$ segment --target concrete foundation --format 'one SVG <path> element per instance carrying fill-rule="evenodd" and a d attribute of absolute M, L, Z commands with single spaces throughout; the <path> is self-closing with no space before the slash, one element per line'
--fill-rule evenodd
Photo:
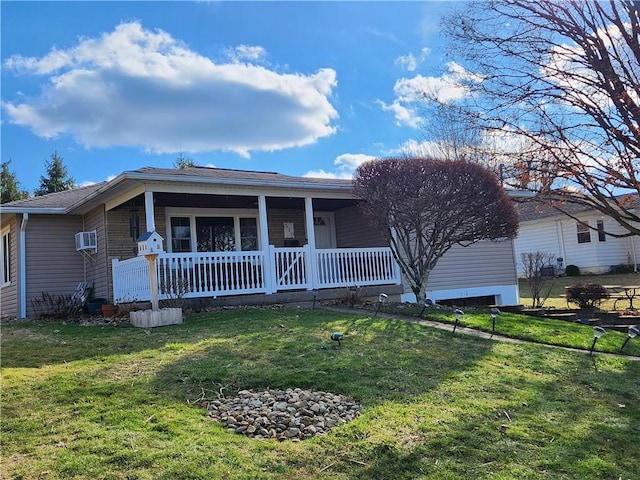
<path fill-rule="evenodd" d="M 182 308 L 165 308 L 160 310 L 150 310 L 134 311 L 130 312 L 130 320 L 132 325 L 136 327 L 145 328 L 178 324 L 183 323 Z"/>

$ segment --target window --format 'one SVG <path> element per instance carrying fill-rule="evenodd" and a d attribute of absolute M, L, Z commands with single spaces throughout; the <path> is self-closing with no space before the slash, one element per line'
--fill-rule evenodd
<path fill-rule="evenodd" d="M 597 220 L 597 224 L 598 240 L 600 242 L 605 242 L 606 240 L 606 235 L 604 229 L 604 221 L 602 220 Z"/>
<path fill-rule="evenodd" d="M 579 244 L 591 242 L 590 229 L 587 223 L 581 222 L 577 222 L 577 239 Z"/>
<path fill-rule="evenodd" d="M 2 271 L 0 279 L 0 286 L 5 286 L 11 284 L 11 250 L 10 231 L 7 227 L 7 229 L 3 230 L 1 234 L 1 242 L 0 247 L 2 258 Z"/>
<path fill-rule="evenodd" d="M 171 242 L 172 252 L 178 253 L 179 252 L 191 252 L 191 236 L 190 217 L 171 217 Z"/>
<path fill-rule="evenodd" d="M 240 216 L 193 216 L 170 217 L 171 228 L 170 232 L 172 252 L 192 252 L 192 231 L 195 241 L 195 251 L 202 252 L 225 252 L 241 250 L 246 251 L 254 251 L 259 249 L 257 218 Z"/>

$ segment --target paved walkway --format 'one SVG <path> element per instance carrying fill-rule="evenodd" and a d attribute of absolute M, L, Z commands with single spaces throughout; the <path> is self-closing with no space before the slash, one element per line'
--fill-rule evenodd
<path fill-rule="evenodd" d="M 543 346 L 549 348 L 559 349 L 573 352 L 589 354 L 588 350 L 567 347 L 529 341 L 505 336 L 498 333 L 493 334 L 489 332 L 463 327 L 459 325 L 456 329 L 456 334 L 468 335 L 494 341 L 498 341 L 517 344 L 531 344 Z M 441 330 L 452 331 L 454 326 L 449 323 L 440 322 L 418 318 L 411 316 L 405 316 L 398 314 L 389 314 L 382 312 L 378 312 L 377 317 L 409 321 Z M 358 313 L 369 316 L 373 316 L 374 312 L 367 310 L 344 308 L 322 305 L 316 305 L 316 308 L 344 313 Z M 640 357 L 623 354 L 600 352 L 596 350 L 593 355 L 599 355 L 616 358 L 622 358 L 635 361 L 640 361 Z"/>

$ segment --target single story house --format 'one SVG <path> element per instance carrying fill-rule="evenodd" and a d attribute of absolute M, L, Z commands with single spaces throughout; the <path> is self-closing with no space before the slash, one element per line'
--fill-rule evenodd
<path fill-rule="evenodd" d="M 282 295 L 296 293 L 299 299 L 326 298 L 344 295 L 349 287 L 365 287 L 372 296 L 382 292 L 403 300 L 415 300 L 380 232 L 372 228 L 361 215 L 348 180 L 293 177 L 276 173 L 199 167 L 174 169 L 148 167 L 122 173 L 111 180 L 57 193 L 12 202 L 1 206 L 2 264 L 0 295 L 2 317 L 27 317 L 33 314 L 32 300 L 45 292 L 52 295 L 72 294 L 79 282 L 93 282 L 93 297 L 104 297 L 115 303 L 150 300 L 151 294 L 149 285 L 150 267 L 145 257 L 138 255 L 137 240 L 146 232 L 156 232 L 164 243 L 155 263 L 159 300 L 180 296 L 185 298 L 242 299 L 252 303 L 281 301 Z M 494 304 L 515 304 L 519 299 L 513 241 L 484 242 L 465 248 L 456 246 L 443 257 L 430 277 L 428 296 L 434 300 L 482 298 Z"/>
<path fill-rule="evenodd" d="M 635 271 L 640 260 L 640 238 L 633 236 L 620 238 L 609 235 L 605 232 L 617 234 L 626 232 L 614 219 L 590 207 L 577 204 L 567 204 L 563 206 L 575 219 L 550 206 L 545 205 L 538 201 L 532 200 L 516 204 L 519 215 L 519 232 L 515 242 L 516 257 L 518 264 L 519 274 L 523 275 L 522 268 L 521 254 L 538 251 L 555 255 L 556 259 L 562 259 L 553 266 L 561 270 L 568 265 L 577 265 L 581 272 L 597 274 L 608 273 L 624 266 Z"/>

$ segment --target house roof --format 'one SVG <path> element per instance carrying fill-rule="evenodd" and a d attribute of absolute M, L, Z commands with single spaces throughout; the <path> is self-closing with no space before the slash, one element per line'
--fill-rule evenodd
<path fill-rule="evenodd" d="M 0 208 L 3 211 L 27 211 L 31 213 L 39 213 L 38 210 L 44 210 L 40 213 L 49 213 L 56 210 L 64 211 L 70 205 L 77 203 L 87 196 L 91 195 L 108 183 L 104 181 L 97 183 L 82 187 L 78 187 L 63 191 L 40 196 L 36 196 L 3 204 Z"/>
<path fill-rule="evenodd" d="M 183 169 L 145 167 L 135 170 L 123 172 L 111 180 L 59 192 L 11 202 L 2 205 L 2 212 L 7 213 L 69 213 L 78 209 L 110 194 L 115 195 L 133 187 L 149 183 L 175 183 L 195 185 L 201 184 L 255 187 L 259 188 L 272 187 L 291 189 L 317 189 L 348 192 L 351 187 L 351 180 L 302 177 L 291 176 L 273 172 L 239 170 L 197 166 Z"/>
<path fill-rule="evenodd" d="M 566 217 L 566 214 L 560 211 L 555 207 L 543 204 L 541 201 L 533 199 L 522 202 L 516 202 L 515 205 L 518 212 L 520 223 L 525 222 L 557 217 Z M 593 211 L 593 208 L 584 205 L 568 203 L 563 205 L 563 209 L 573 215 L 577 215 L 581 213 Z"/>
<path fill-rule="evenodd" d="M 562 211 L 555 207 L 544 203 L 537 197 L 514 203 L 518 212 L 520 221 L 524 222 L 540 220 L 558 217 L 577 216 L 581 214 L 599 212 L 594 207 L 577 203 L 565 202 L 561 204 Z M 640 203 L 638 198 L 634 195 L 633 200 L 635 204 L 633 208 L 638 208 Z M 623 197 L 628 197 L 628 195 L 623 195 L 617 198 L 619 201 Z"/>

